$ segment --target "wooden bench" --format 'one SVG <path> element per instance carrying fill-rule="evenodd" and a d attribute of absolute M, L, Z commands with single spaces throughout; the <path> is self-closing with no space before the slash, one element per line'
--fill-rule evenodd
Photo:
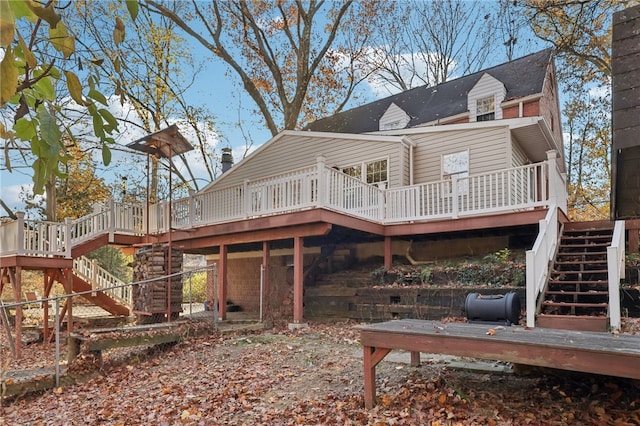
<path fill-rule="evenodd" d="M 490 360 L 504 361 L 519 364 L 622 377 L 640 380 L 640 336 L 597 332 L 585 332 L 539 328 L 529 329 L 517 326 L 499 327 L 483 324 L 455 323 L 403 319 L 368 325 L 359 326 L 364 353 L 364 400 L 366 408 L 372 408 L 376 401 L 375 367 L 393 349 L 405 350 L 411 352 L 412 365 L 420 365 L 420 352 L 445 354 Z"/>
<path fill-rule="evenodd" d="M 154 324 L 125 327 L 85 330 L 70 333 L 68 337 L 67 360 L 70 365 L 82 351 L 93 353 L 101 357 L 101 351 L 118 347 L 126 347 L 148 345 L 155 345 L 178 342 L 184 338 L 187 333 L 186 326 L 186 322 L 179 321 L 168 323 Z"/>

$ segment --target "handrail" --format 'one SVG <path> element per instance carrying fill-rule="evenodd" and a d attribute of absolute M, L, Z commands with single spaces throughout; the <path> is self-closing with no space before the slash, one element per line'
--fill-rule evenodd
<path fill-rule="evenodd" d="M 97 261 L 82 256 L 73 260 L 73 273 L 91 285 L 92 289 L 102 290 L 112 298 L 125 305 L 130 305 L 132 301 L 132 296 L 130 287 L 124 287 L 125 282 L 121 280 L 98 265 Z"/>
<path fill-rule="evenodd" d="M 553 159 L 540 163 L 459 178 L 397 188 L 383 189 L 329 167 L 320 159 L 314 165 L 263 178 L 188 196 L 172 202 L 172 229 L 181 229 L 299 211 L 310 208 L 324 208 L 382 224 L 392 224 L 406 221 L 429 220 L 530 209 L 552 205 L 562 188 L 552 191 L 553 182 L 563 182 Z M 120 203 L 112 201 L 106 206 L 97 206 L 92 214 L 62 223 L 26 220 L 23 213 L 14 223 L 1 225 L 0 255 L 62 256 L 71 258 L 71 247 L 107 233 L 111 242 L 115 233 L 133 235 L 166 232 L 169 228 L 167 203 L 150 205 L 148 210 L 141 204 Z"/>
<path fill-rule="evenodd" d="M 615 222 L 611 245 L 607 247 L 608 282 L 609 300 L 609 318 L 610 328 L 612 332 L 618 332 L 620 328 L 621 324 L 620 293 L 620 280 L 625 277 L 625 222 L 621 220 Z"/>
<path fill-rule="evenodd" d="M 558 219 L 558 208 L 555 206 L 551 206 L 545 218 L 539 222 L 539 232 L 532 249 L 526 251 L 526 301 L 527 327 L 535 327 L 536 304 L 537 298 L 544 289 L 547 279 L 549 271 L 549 262 L 554 258 L 557 246 L 558 238 L 558 231 L 557 227 Z"/>

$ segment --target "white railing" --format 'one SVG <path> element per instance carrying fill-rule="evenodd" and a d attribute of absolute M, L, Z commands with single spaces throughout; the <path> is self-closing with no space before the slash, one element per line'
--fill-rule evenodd
<path fill-rule="evenodd" d="M 500 212 L 500 211 L 528 209 L 547 204 L 548 163 L 539 163 L 500 171 L 400 188 L 386 190 L 386 206 L 385 223 L 436 218 L 455 218 L 465 215 Z"/>
<path fill-rule="evenodd" d="M 620 293 L 619 285 L 621 279 L 625 278 L 625 221 L 616 221 L 615 223 L 611 246 L 607 247 L 608 280 L 609 302 L 609 319 L 610 327 L 613 332 L 619 331 L 621 324 Z"/>
<path fill-rule="evenodd" d="M 92 289 L 104 291 L 105 294 L 125 305 L 130 305 L 132 300 L 131 287 L 125 285 L 126 283 L 99 266 L 96 260 L 92 260 L 82 256 L 73 260 L 73 270 L 74 274 L 81 278 L 86 282 L 90 284 Z"/>
<path fill-rule="evenodd" d="M 549 263 L 554 259 L 558 242 L 558 208 L 555 206 L 551 206 L 545 218 L 539 222 L 539 232 L 532 249 L 526 251 L 526 303 L 527 327 L 535 327 L 535 319 L 538 297 L 543 290 L 546 284 L 549 271 Z"/>
<path fill-rule="evenodd" d="M 383 224 L 421 220 L 421 221 L 535 208 L 539 206 L 554 205 L 553 201 L 567 191 L 562 188 L 552 188 L 554 182 L 559 184 L 563 181 L 555 164 L 555 157 L 546 162 L 461 178 L 399 188 L 381 189 L 325 165 L 321 158 L 315 165 L 272 176 L 198 194 L 171 201 L 172 228 L 187 228 L 297 211 L 310 208 L 325 208 Z M 24 220 L 24 216 L 16 222 L 1 225 L 0 254 L 61 255 L 69 257 L 71 247 L 108 232 L 111 242 L 114 233 L 139 235 L 166 232 L 169 228 L 169 203 L 150 205 L 148 210 L 141 204 L 125 204 L 111 201 L 108 206 L 100 206 L 90 215 L 61 224 Z"/>

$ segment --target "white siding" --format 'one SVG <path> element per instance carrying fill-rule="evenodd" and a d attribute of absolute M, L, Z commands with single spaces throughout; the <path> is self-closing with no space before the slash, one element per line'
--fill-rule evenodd
<path fill-rule="evenodd" d="M 246 180 L 254 180 L 317 164 L 317 159 L 320 155 L 325 157 L 325 164 L 330 167 L 342 168 L 366 161 L 388 159 L 389 187 L 397 187 L 402 185 L 402 181 L 400 161 L 400 142 L 371 141 L 316 138 L 296 135 L 283 137 L 264 149 L 259 154 L 248 157 L 235 165 L 220 183 L 211 187 L 218 189 L 242 183 Z"/>
<path fill-rule="evenodd" d="M 486 73 L 485 73 L 476 84 L 469 92 L 468 97 L 468 106 L 470 118 L 470 121 L 476 121 L 477 111 L 477 100 L 493 96 L 494 96 L 495 120 L 502 119 L 502 110 L 500 106 L 504 99 L 506 94 L 506 89 L 503 83 Z"/>
<path fill-rule="evenodd" d="M 411 138 L 417 143 L 414 153 L 414 184 L 437 181 L 441 179 L 441 161 L 443 155 L 454 153 L 469 149 L 469 175 L 499 170 L 511 167 L 511 158 L 508 158 L 505 148 L 505 140 L 508 130 L 503 127 L 490 127 L 481 129 L 449 131 L 445 132 L 418 134 L 412 134 Z"/>
<path fill-rule="evenodd" d="M 518 143 L 514 141 L 512 144 L 512 166 L 517 167 L 525 165 L 530 162 L 526 155 Z"/>
<path fill-rule="evenodd" d="M 385 130 L 402 129 L 406 127 L 410 120 L 410 116 L 406 112 L 396 105 L 393 102 L 387 109 L 383 115 L 380 119 L 379 124 L 379 130 Z"/>

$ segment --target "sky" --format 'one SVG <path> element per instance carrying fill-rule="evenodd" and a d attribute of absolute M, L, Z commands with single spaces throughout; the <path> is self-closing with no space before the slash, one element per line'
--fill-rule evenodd
<path fill-rule="evenodd" d="M 204 105 L 214 114 L 216 122 L 220 124 L 222 135 L 211 135 L 211 140 L 219 147 L 232 147 L 236 163 L 240 160 L 247 147 L 246 138 L 250 140 L 251 146 L 249 151 L 253 151 L 271 138 L 271 133 L 250 113 L 254 108 L 254 103 L 238 84 L 233 84 L 229 77 L 226 65 L 219 60 L 202 58 L 211 58 L 212 54 L 198 44 L 186 37 L 195 58 L 200 58 L 201 62 L 195 83 L 188 90 L 185 97 L 192 105 Z M 136 180 L 140 181 L 145 179 L 144 161 L 140 161 L 138 154 L 124 150 L 114 150 L 112 165 L 108 167 L 98 166 L 98 176 L 104 177 L 108 184 L 118 186 L 121 176 L 127 176 L 128 183 Z M 4 157 L 0 161 L 0 197 L 14 211 L 24 210 L 24 204 L 19 197 L 21 190 L 31 186 L 31 167 L 13 169 L 12 173 L 7 172 Z M 393 90 L 376 83 L 365 82 L 361 89 L 365 94 L 364 98 L 369 101 L 389 95 Z M 138 129 L 132 126 L 121 125 L 117 143 L 123 146 L 144 136 Z M 116 98 L 110 98 L 109 108 L 117 118 L 130 113 L 127 105 L 122 106 Z M 205 176 L 204 172 L 197 169 L 202 166 L 199 161 L 189 161 L 190 165 L 194 170 L 195 174 Z M 522 55 L 540 50 L 543 46 L 525 46 Z M 246 126 L 241 129 L 230 123 L 237 123 L 240 115 Z M 500 63 L 504 60 L 495 60 L 485 66 L 489 67 Z M 189 141 L 190 135 L 186 132 L 185 136 Z M 2 209 L 0 216 L 7 214 Z M 207 182 L 201 182 L 201 188 Z M 131 161 L 136 157 L 139 161 Z M 13 161 L 14 166 L 19 163 Z"/>

